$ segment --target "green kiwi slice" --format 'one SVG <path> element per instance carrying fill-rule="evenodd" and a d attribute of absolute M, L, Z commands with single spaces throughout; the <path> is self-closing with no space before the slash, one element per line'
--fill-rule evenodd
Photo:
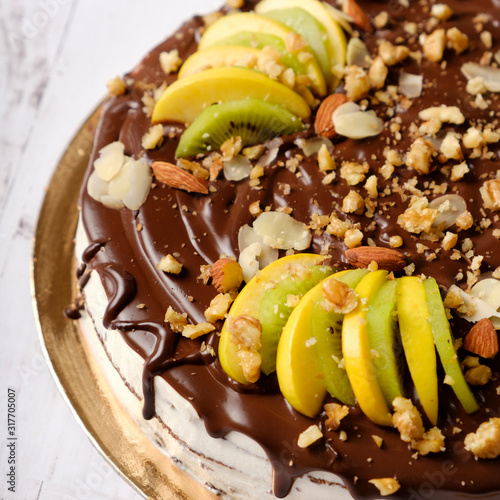
<path fill-rule="evenodd" d="M 225 141 L 233 137 L 241 137 L 244 146 L 251 146 L 263 143 L 275 137 L 292 134 L 302 130 L 304 125 L 301 119 L 283 107 L 260 99 L 252 98 L 245 98 L 212 105 L 204 110 L 185 131 L 181 137 L 176 153 L 177 158 L 186 158 L 218 150 Z"/>

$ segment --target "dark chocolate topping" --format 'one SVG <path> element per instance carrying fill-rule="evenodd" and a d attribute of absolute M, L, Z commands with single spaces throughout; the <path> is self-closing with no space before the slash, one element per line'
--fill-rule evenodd
<path fill-rule="evenodd" d="M 220 176 L 214 184 L 216 191 L 205 197 L 158 185 L 138 212 L 108 209 L 88 196 L 85 182 L 81 198 L 83 223 L 91 245 L 82 260 L 101 275 L 109 300 L 104 324 L 121 332 L 126 343 L 144 358 L 144 417 L 151 418 L 154 413 L 153 377 L 162 376 L 196 408 L 210 435 L 220 437 L 231 431 L 243 432 L 261 445 L 274 468 L 274 492 L 279 498 L 286 495 L 294 478 L 312 470 L 332 471 L 342 477 L 355 499 L 378 497 L 378 491 L 367 481 L 374 478 L 397 477 L 403 487 L 392 499 L 429 499 L 500 498 L 499 459 L 477 461 L 463 446 L 464 435 L 477 429 L 479 424 L 500 413 L 495 382 L 474 390 L 482 409 L 473 415 L 467 415 L 448 386 L 441 384 L 439 425 L 446 438 L 446 452 L 413 458 L 414 451 L 401 441 L 398 431 L 374 425 L 355 407 L 341 423 L 348 441 L 326 428 L 324 414 L 315 419 L 304 417 L 291 408 L 279 392 L 275 376 L 264 377 L 256 384 L 245 388 L 228 379 L 217 360 L 200 351 L 201 341 L 188 340 L 173 332 L 163 318 L 168 307 L 187 313 L 191 323 L 205 322 L 203 313 L 217 292 L 197 279 L 201 265 L 213 264 L 221 254 L 238 256 L 237 234 L 240 227 L 253 222 L 248 206 L 256 200 L 263 207 L 292 207 L 294 218 L 309 224 L 312 213 L 329 214 L 335 211 L 351 188 L 340 177 L 330 185 L 323 185 L 315 156 L 299 162 L 298 175 L 275 162 L 267 168 L 259 189 L 253 189 L 247 181 L 231 182 Z M 464 61 L 478 61 L 484 51 L 471 18 L 480 13 L 489 13 L 493 19 L 484 27 L 493 33 L 493 53 L 500 49 L 500 10 L 495 0 L 451 1 L 446 2 L 456 14 L 440 28 L 457 27 L 474 41 L 466 53 L 459 56 L 447 50 L 445 66 L 425 60 L 404 62 L 405 72 L 424 75 L 425 89 L 408 110 L 398 105 L 396 112 L 401 124 L 402 139 L 395 144 L 389 128 L 376 138 L 359 141 L 344 138 L 335 144 L 334 157 L 338 160 L 368 162 L 373 174 L 384 164 L 384 148 L 388 145 L 404 154 L 413 142 L 409 125 L 419 123 L 418 110 L 442 104 L 458 106 L 466 117 L 466 123 L 453 129 L 464 133 L 471 124 L 494 121 L 499 108 L 497 95 L 488 93 L 489 109 L 483 112 L 470 104 L 473 98 L 465 92 L 466 79 L 459 70 Z M 202 18 L 195 18 L 184 25 L 178 33 L 153 50 L 129 76 L 133 81 L 125 95 L 109 99 L 103 108 L 90 165 L 104 146 L 118 139 L 125 144 L 126 155 L 153 160 L 173 161 L 178 138 L 167 138 L 162 146 L 146 153 L 140 141 L 151 125 L 140 101 L 149 83 L 158 88 L 164 80 L 171 84 L 176 75 L 166 76 L 159 67 L 158 53 L 177 48 L 183 59 L 196 50 Z M 465 259 L 451 260 L 451 251 L 440 250 L 440 242 L 424 241 L 429 250 L 418 253 L 419 238 L 402 230 L 396 219 L 408 207 L 409 197 L 403 199 L 391 180 L 378 185 L 380 194 L 389 186 L 391 192 L 381 197 L 370 229 L 364 216 L 348 215 L 353 222 L 361 222 L 365 238 L 387 247 L 391 236 L 400 235 L 404 241 L 402 249 L 410 262 L 415 262 L 416 274 L 432 275 L 444 289 L 453 284 L 458 273 L 466 274 L 468 264 Z M 417 187 L 434 199 L 430 184 L 449 183 L 448 193 L 462 194 L 476 222 L 485 218 L 479 188 L 487 177 L 494 178 L 500 166 L 497 144 L 490 146 L 493 158 L 468 160 L 471 170 L 461 182 L 452 182 L 437 168 L 429 176 L 419 175 Z M 382 37 L 394 42 L 409 38 L 403 27 L 406 19 L 417 23 L 421 32 L 429 16 L 429 1 L 414 2 L 406 9 L 398 2 L 362 1 L 361 5 L 370 18 L 385 9 L 391 15 L 390 25 L 373 35 L 361 34 L 372 54 L 376 53 L 377 41 Z M 494 271 L 500 264 L 497 241 L 491 229 L 500 227 L 498 218 L 491 217 L 490 228 L 475 227 L 459 233 L 458 249 L 465 238 L 470 238 L 478 255 L 484 256 L 481 271 Z M 343 242 L 325 232 L 314 236 L 311 251 L 319 253 L 328 244 L 330 256 L 341 267 L 347 267 Z M 300 449 L 296 437 L 314 422 L 319 425 L 326 439 L 311 448 Z M 158 271 L 156 264 L 166 253 L 178 254 L 184 268 L 178 277 Z M 290 138 L 280 149 L 278 160 L 282 162 L 302 152 Z M 417 175 L 415 171 L 403 165 L 396 170 L 399 187 Z M 469 326 L 456 318 L 453 323 L 455 337 L 463 334 Z M 390 69 L 389 80 L 397 85 L 399 66 Z M 420 50 L 416 36 L 407 43 L 411 50 Z M 213 333 L 207 341 L 217 350 L 218 335 Z M 279 186 L 290 184 L 292 193 L 285 196 Z M 383 447 L 377 447 L 371 436 L 383 437 Z M 379 115 L 390 112 L 386 105 L 376 108 Z M 491 364 L 495 373 L 499 373 L 498 360 Z M 438 258 L 431 260 L 431 254 L 437 251 Z"/>

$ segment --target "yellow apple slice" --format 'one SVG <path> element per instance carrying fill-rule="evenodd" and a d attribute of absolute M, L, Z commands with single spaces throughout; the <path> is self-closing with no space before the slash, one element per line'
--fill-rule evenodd
<path fill-rule="evenodd" d="M 261 49 L 266 46 L 270 46 L 277 50 L 282 56 L 280 63 L 284 63 L 286 66 L 293 67 L 297 75 L 307 75 L 310 79 L 312 88 L 319 96 L 325 96 L 327 89 L 324 75 L 314 54 L 303 38 L 284 24 L 251 12 L 244 12 L 221 17 L 206 29 L 199 43 L 198 50 L 202 50 L 217 45 L 244 45 Z"/>
<path fill-rule="evenodd" d="M 310 109 L 306 101 L 294 91 L 279 82 L 275 81 L 260 73 L 251 70 L 240 68 L 213 68 L 176 81 L 165 90 L 153 109 L 152 122 L 172 121 L 183 123 L 192 123 L 201 112 L 208 106 L 214 103 L 242 99 L 246 97 L 262 99 L 274 104 L 279 104 L 301 118 L 306 119 L 310 114 Z"/>
<path fill-rule="evenodd" d="M 244 287 L 235 300 L 228 314 L 234 318 L 245 315 L 257 318 L 261 301 L 266 291 L 276 283 L 290 276 L 301 266 L 308 268 L 321 264 L 325 257 L 315 254 L 296 254 L 279 259 L 267 266 Z M 222 328 L 219 346 L 219 359 L 224 370 L 228 376 L 242 384 L 249 384 L 242 370 L 238 353 L 238 347 L 231 339 L 231 335 L 227 328 L 225 323 Z"/>
<path fill-rule="evenodd" d="M 325 42 L 325 46 L 329 55 L 331 67 L 335 74 L 335 68 L 343 68 L 345 64 L 347 42 L 344 34 L 341 28 L 338 24 L 332 17 L 321 1 L 317 0 L 264 0 L 256 5 L 256 12 L 260 14 L 280 9 L 286 9 L 298 7 L 306 11 L 310 14 L 325 28 L 327 35 Z M 332 76 L 330 83 L 330 90 L 334 91 L 340 80 L 337 76 Z"/>
<path fill-rule="evenodd" d="M 419 398 L 423 408 L 432 425 L 436 425 L 438 416 L 438 383 L 436 361 L 436 354 L 426 291 L 423 282 L 419 277 L 407 276 L 398 279 L 397 296 L 397 306 L 401 339 L 408 367 Z"/>
<path fill-rule="evenodd" d="M 306 293 L 291 313 L 280 337 L 276 361 L 276 368 L 280 390 L 290 405 L 299 412 L 310 417 L 316 416 L 321 410 L 327 391 L 324 372 L 318 358 L 318 353 L 315 345 L 317 341 L 313 325 L 313 318 L 317 310 L 317 305 L 323 298 L 323 284 L 325 280 L 336 279 L 342 281 L 350 271 L 342 271 L 328 277 Z M 344 383 L 349 384 L 349 380 L 343 380 Z M 345 392 L 350 393 L 350 388 Z"/>
<path fill-rule="evenodd" d="M 355 289 L 358 295 L 358 305 L 354 310 L 345 315 L 342 330 L 342 345 L 346 370 L 354 393 L 361 409 L 370 420 L 379 425 L 391 426 L 391 413 L 385 400 L 384 395 L 377 379 L 375 367 L 373 363 L 367 330 L 366 314 L 371 300 L 375 293 L 386 281 L 387 271 L 380 270 L 371 272 L 364 276 Z"/>
<path fill-rule="evenodd" d="M 238 66 L 243 68 L 254 69 L 252 63 L 257 60 L 261 52 L 259 49 L 242 46 L 214 46 L 202 50 L 198 50 L 185 60 L 179 72 L 178 78 L 181 79 L 208 69 L 217 68 Z"/>

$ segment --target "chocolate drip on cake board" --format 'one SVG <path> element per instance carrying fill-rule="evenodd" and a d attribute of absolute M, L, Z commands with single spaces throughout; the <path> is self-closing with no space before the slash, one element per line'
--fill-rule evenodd
<path fill-rule="evenodd" d="M 234 430 L 252 438 L 263 447 L 274 469 L 274 494 L 284 498 L 296 477 L 313 470 L 327 470 L 341 476 L 355 499 L 379 497 L 368 479 L 397 476 L 403 486 L 391 499 L 428 499 L 500 498 L 499 459 L 477 461 L 464 447 L 462 438 L 492 416 L 500 416 L 495 384 L 474 390 L 482 409 L 473 415 L 466 414 L 449 387 L 441 384 L 439 425 L 446 438 L 446 452 L 415 458 L 396 430 L 374 425 L 355 407 L 341 423 L 348 441 L 340 441 L 338 433 L 327 430 L 324 415 L 311 420 L 292 409 L 279 392 L 275 376 L 263 377 L 258 383 L 245 388 L 228 379 L 216 358 L 200 353 L 201 341 L 187 340 L 172 332 L 163 319 L 168 306 L 186 313 L 193 323 L 204 321 L 204 313 L 216 291 L 198 280 L 200 266 L 215 262 L 221 254 L 238 255 L 237 237 L 240 226 L 253 223 L 248 207 L 254 200 L 271 207 L 291 206 L 295 219 L 308 222 L 312 213 L 329 214 L 351 189 L 341 178 L 331 186 L 323 185 L 315 159 L 305 158 L 298 166 L 300 177 L 273 162 L 261 180 L 262 190 L 253 190 L 246 180 L 236 183 L 218 178 L 215 192 L 205 197 L 158 185 L 138 212 L 110 210 L 89 197 L 84 186 L 81 197 L 83 223 L 91 245 L 84 259 L 89 269 L 100 273 L 109 301 L 104 324 L 120 333 L 127 344 L 144 358 L 144 416 L 154 417 L 153 377 L 161 376 L 196 408 L 210 435 L 219 438 Z M 141 108 L 145 84 L 171 83 L 176 76 L 166 76 L 159 67 L 158 53 L 177 48 L 183 60 L 196 50 L 202 19 L 197 17 L 180 28 L 181 37 L 173 36 L 152 51 L 129 76 L 134 80 L 125 95 L 112 98 L 104 105 L 90 164 L 95 160 L 101 147 L 118 140 L 124 143 L 126 154 L 137 158 L 144 153 L 140 139 L 149 130 L 150 120 Z M 459 66 L 465 61 L 479 59 L 477 46 L 459 58 L 449 57 L 445 69 L 428 61 L 404 63 L 407 73 L 424 74 L 424 81 L 432 83 L 409 109 L 397 109 L 404 125 L 403 136 L 396 148 L 404 154 L 412 142 L 407 126 L 418 121 L 418 110 L 442 104 L 459 106 L 468 119 L 480 118 L 482 112 L 469 106 Z M 378 245 L 387 246 L 391 235 L 403 236 L 405 256 L 416 265 L 415 274 L 424 273 L 446 288 L 453 284 L 456 275 L 464 270 L 464 261 L 450 260 L 451 251 L 441 251 L 437 260 L 426 259 L 441 243 L 428 242 L 429 251 L 418 253 L 417 239 L 400 230 L 396 219 L 405 209 L 397 192 L 384 197 L 374 219 L 373 230 L 364 234 Z M 404 19 L 424 24 L 429 2 L 413 2 L 405 9 L 399 3 L 368 1 L 359 3 L 370 17 L 383 10 L 391 10 L 391 28 L 361 36 L 373 54 L 381 36 L 393 42 L 403 35 Z M 347 139 L 335 143 L 335 158 L 368 163 L 375 169 L 384 163 L 383 149 L 392 137 L 387 129 L 378 138 L 359 141 Z M 482 176 L 499 170 L 498 149 L 493 148 L 494 160 L 474 159 L 473 176 L 453 187 L 466 201 L 475 220 L 482 220 L 479 192 Z M 499 6 L 490 0 L 456 1 L 446 2 L 456 13 L 450 26 L 455 26 L 472 38 L 476 36 L 471 18 L 480 12 L 489 12 L 500 22 Z M 459 236 L 471 238 L 477 253 L 484 256 L 483 270 L 493 270 L 500 265 L 497 238 L 470 229 Z M 314 236 L 311 251 L 319 253 L 326 243 L 330 246 L 330 254 L 338 267 L 347 267 L 343 243 L 326 233 Z M 156 269 L 157 262 L 167 253 L 178 253 L 184 265 L 180 276 L 173 277 Z M 308 449 L 297 447 L 297 436 L 314 422 L 318 424 L 326 438 Z M 173 161 L 178 138 L 167 138 L 162 146 L 147 153 L 148 161 Z M 300 151 L 291 137 L 281 146 L 278 159 L 284 162 Z M 418 188 L 425 191 L 425 181 L 450 182 L 438 171 L 419 178 Z M 415 172 L 404 166 L 397 168 L 400 184 L 415 177 Z M 453 321 L 455 337 L 464 334 L 464 322 Z M 284 196 L 278 186 L 285 184 L 292 186 L 291 194 Z M 384 445 L 379 449 L 371 436 L 382 436 Z M 218 335 L 214 334 L 207 341 L 217 350 Z M 491 109 L 498 113 L 498 101 L 494 96 Z M 243 421 L 237 417 L 243 407 L 246 417 Z M 350 215 L 352 222 L 359 222 L 362 216 Z M 496 374 L 500 371 L 497 361 L 491 367 Z M 416 51 L 419 47 L 416 39 L 409 48 Z M 499 48 L 495 35 L 493 52 Z M 453 432 L 456 426 L 463 431 L 458 435 Z M 392 184 L 378 186 L 381 192 Z M 380 104 L 380 116 L 386 111 Z M 397 77 L 391 70 L 389 79 Z"/>

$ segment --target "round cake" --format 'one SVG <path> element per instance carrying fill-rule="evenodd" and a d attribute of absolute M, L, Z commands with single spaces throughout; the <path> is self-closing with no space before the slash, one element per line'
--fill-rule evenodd
<path fill-rule="evenodd" d="M 500 83 L 499 7 L 495 0 L 413 1 L 230 0 L 219 12 L 187 21 L 178 31 L 150 52 L 132 72 L 109 82 L 82 191 L 76 246 L 81 297 L 68 315 L 81 317 L 82 330 L 119 400 L 155 444 L 208 494 L 230 499 L 352 499 L 380 498 L 429 499 L 500 498 L 499 358 L 496 328 L 500 328 L 500 193 L 500 132 L 498 120 Z"/>

